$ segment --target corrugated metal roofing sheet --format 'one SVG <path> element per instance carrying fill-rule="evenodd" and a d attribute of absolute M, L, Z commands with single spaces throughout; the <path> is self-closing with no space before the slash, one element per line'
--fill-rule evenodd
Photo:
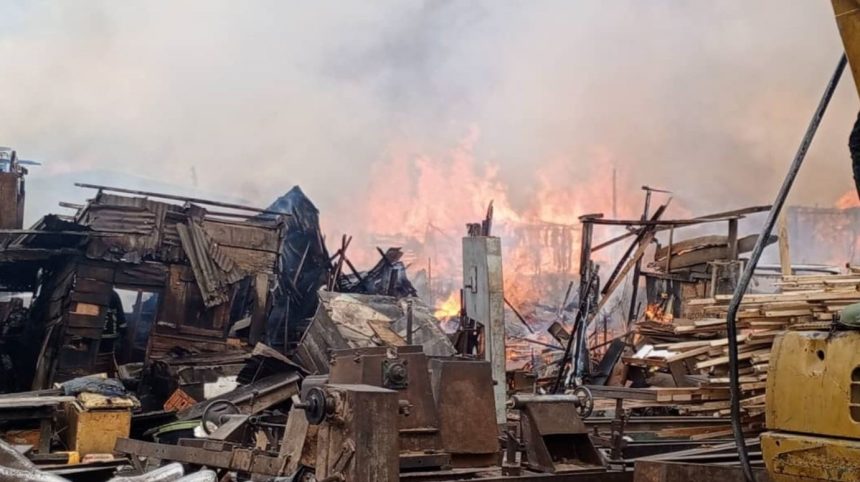
<path fill-rule="evenodd" d="M 245 277 L 246 273 L 238 268 L 234 260 L 225 254 L 211 238 L 202 226 L 190 219 L 186 224 L 175 224 L 183 248 L 189 260 L 193 270 L 205 304 L 209 308 L 229 301 L 229 286 Z"/>

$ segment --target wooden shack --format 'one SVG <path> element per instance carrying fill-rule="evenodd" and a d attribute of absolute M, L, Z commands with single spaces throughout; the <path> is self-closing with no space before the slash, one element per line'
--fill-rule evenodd
<path fill-rule="evenodd" d="M 276 282 L 285 223 L 279 213 L 211 201 L 97 186 L 84 186 L 98 189 L 95 197 L 78 209 L 72 220 L 45 219 L 31 232 L 0 245 L 0 266 L 17 268 L 18 288 L 29 285 L 35 295 L 22 345 L 29 347 L 31 362 L 25 367 L 33 373 L 33 389 L 48 387 L 54 382 L 98 372 L 112 373 L 118 364 L 161 358 L 169 354 L 189 355 L 231 351 L 252 345 L 264 338 L 270 294 Z M 212 211 L 212 206 L 229 207 L 231 211 Z"/>

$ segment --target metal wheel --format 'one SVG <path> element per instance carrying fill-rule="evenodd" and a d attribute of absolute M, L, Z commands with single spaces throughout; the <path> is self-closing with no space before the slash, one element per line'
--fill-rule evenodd
<path fill-rule="evenodd" d="M 302 401 L 300 408 L 304 409 L 308 422 L 313 425 L 319 425 L 325 420 L 328 410 L 328 403 L 325 391 L 319 387 L 313 387 L 307 392 L 306 399 Z"/>
<path fill-rule="evenodd" d="M 201 425 L 204 431 L 207 435 L 212 433 L 209 428 L 209 424 L 216 426 L 221 425 L 221 417 L 224 415 L 233 415 L 241 413 L 237 405 L 231 401 L 227 400 L 215 400 L 207 405 L 203 412 L 201 419 Z"/>
<path fill-rule="evenodd" d="M 580 386 L 573 390 L 573 394 L 579 399 L 579 403 L 577 407 L 577 413 L 583 418 L 587 418 L 593 413 L 594 403 L 594 399 L 590 390 L 584 386 Z"/>

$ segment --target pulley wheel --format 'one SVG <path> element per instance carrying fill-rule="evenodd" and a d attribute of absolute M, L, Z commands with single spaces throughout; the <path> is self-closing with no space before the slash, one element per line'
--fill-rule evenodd
<path fill-rule="evenodd" d="M 591 391 L 586 386 L 579 386 L 573 391 L 573 395 L 577 397 L 579 401 L 577 408 L 577 413 L 583 418 L 587 418 L 593 413 L 594 401 Z"/>
<path fill-rule="evenodd" d="M 313 425 L 319 425 L 325 420 L 327 413 L 327 399 L 325 391 L 319 387 L 311 387 L 301 405 L 305 412 L 308 422 Z"/>
<path fill-rule="evenodd" d="M 222 416 L 227 415 L 235 415 L 241 413 L 237 405 L 231 401 L 227 400 L 215 400 L 208 404 L 204 410 L 201 419 L 201 426 L 206 434 L 211 434 L 209 426 L 210 425 L 217 427 L 222 424 Z"/>

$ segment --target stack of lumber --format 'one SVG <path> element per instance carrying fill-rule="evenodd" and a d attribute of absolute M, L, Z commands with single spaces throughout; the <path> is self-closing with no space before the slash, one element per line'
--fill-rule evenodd
<path fill-rule="evenodd" d="M 765 391 L 772 345 L 775 338 L 782 331 L 791 328 L 828 328 L 836 314 L 849 304 L 860 302 L 860 274 L 846 275 L 786 276 L 779 284 L 784 292 L 776 294 L 755 294 L 745 296 L 737 316 L 740 382 L 743 395 L 741 405 L 747 427 L 751 430 L 761 427 L 765 408 Z M 700 402 L 683 408 L 683 412 L 727 416 L 730 411 L 728 391 L 728 341 L 725 329 L 730 295 L 688 301 L 689 312 L 701 317 L 700 319 L 676 319 L 668 323 L 657 321 L 641 321 L 638 325 L 640 340 L 635 355 L 622 358 L 626 364 L 657 370 L 669 371 L 679 387 L 693 386 L 693 390 L 705 390 L 691 393 L 691 402 L 695 402 L 697 393 L 709 394 L 706 399 L 698 395 Z"/>

